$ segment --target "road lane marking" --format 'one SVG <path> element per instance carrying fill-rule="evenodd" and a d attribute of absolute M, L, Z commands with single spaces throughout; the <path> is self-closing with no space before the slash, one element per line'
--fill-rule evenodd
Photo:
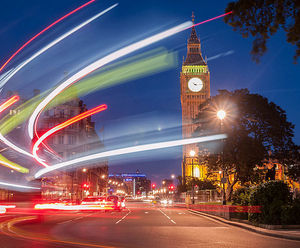
<path fill-rule="evenodd" d="M 158 210 L 166 217 L 174 224 L 175 224 L 177 223 L 173 220 L 165 213 L 160 209 Z"/>
<path fill-rule="evenodd" d="M 114 224 L 117 224 L 119 223 L 126 218 L 131 212 L 129 209 L 127 210 L 130 211 L 119 220 Z"/>

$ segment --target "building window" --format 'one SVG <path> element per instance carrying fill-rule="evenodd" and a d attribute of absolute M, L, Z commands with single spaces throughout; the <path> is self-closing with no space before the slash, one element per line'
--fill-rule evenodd
<path fill-rule="evenodd" d="M 62 159 L 64 157 L 64 153 L 62 152 L 58 152 L 58 154 Z"/>
<path fill-rule="evenodd" d="M 74 110 L 70 110 L 70 116 L 73 117 L 74 115 Z"/>
<path fill-rule="evenodd" d="M 54 123 L 53 122 L 49 122 L 48 125 L 49 129 L 50 128 L 54 127 Z"/>
<path fill-rule="evenodd" d="M 53 144 L 53 137 L 49 137 L 51 138 L 48 138 L 48 144 Z"/>
<path fill-rule="evenodd" d="M 64 109 L 60 110 L 59 114 L 60 116 L 60 118 L 64 118 L 64 110 L 62 110 Z"/>
<path fill-rule="evenodd" d="M 47 112 L 49 112 L 49 116 L 53 116 L 54 114 L 54 109 L 51 109 Z"/>
<path fill-rule="evenodd" d="M 64 136 L 62 135 L 60 135 L 58 136 L 59 140 L 59 144 L 64 144 Z"/>
<path fill-rule="evenodd" d="M 68 138 L 70 146 L 71 145 L 75 144 L 76 142 L 75 136 L 73 135 L 69 135 Z"/>

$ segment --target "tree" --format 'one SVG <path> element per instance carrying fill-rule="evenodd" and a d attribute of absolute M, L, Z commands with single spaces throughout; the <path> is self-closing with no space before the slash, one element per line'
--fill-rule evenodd
<path fill-rule="evenodd" d="M 294 57 L 295 64 L 297 59 L 300 55 L 300 0 L 237 0 L 239 1 L 229 3 L 226 8 L 225 12 L 233 11 L 231 15 L 227 15 L 224 19 L 226 23 L 233 27 L 234 31 L 239 31 L 245 39 L 251 35 L 254 37 L 253 45 L 251 53 L 255 61 L 259 63 L 259 59 L 267 50 L 267 40 L 281 29 L 286 32 L 287 42 L 296 46 L 296 51 Z"/>
<path fill-rule="evenodd" d="M 195 121 L 199 126 L 196 131 L 197 136 L 223 132 L 227 134 L 227 138 L 221 142 L 208 143 L 199 145 L 200 152 L 206 149 L 206 154 L 202 158 L 208 167 L 209 172 L 223 172 L 228 184 L 226 195 L 230 200 L 234 185 L 238 182 L 243 185 L 248 182 L 255 183 L 259 181 L 259 175 L 257 170 L 257 166 L 262 166 L 265 160 L 276 159 L 279 163 L 288 165 L 293 163 L 289 155 L 296 147 L 292 140 L 294 127 L 292 123 L 288 122 L 285 111 L 272 102 L 270 102 L 263 96 L 256 94 L 252 94 L 246 89 L 232 91 L 220 90 L 218 94 L 200 105 L 200 112 Z M 219 109 L 224 109 L 227 113 L 222 126 L 220 126 L 220 121 L 217 117 L 216 114 Z"/>

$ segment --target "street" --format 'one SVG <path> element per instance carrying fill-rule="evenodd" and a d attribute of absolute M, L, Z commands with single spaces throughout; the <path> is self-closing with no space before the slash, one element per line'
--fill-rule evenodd
<path fill-rule="evenodd" d="M 225 224 L 209 218 L 193 214 L 183 208 L 170 207 L 166 207 L 149 203 L 141 203 L 136 202 L 127 204 L 127 208 L 121 212 L 59 212 L 46 215 L 43 222 L 33 222 L 34 216 L 27 214 L 11 214 L 1 216 L 1 237 L 0 235 L 1 248 L 24 247 L 50 248 L 55 247 L 270 247 L 274 248 L 279 247 L 300 247 L 300 242 L 290 240 L 275 238 L 258 234 L 236 227 Z"/>

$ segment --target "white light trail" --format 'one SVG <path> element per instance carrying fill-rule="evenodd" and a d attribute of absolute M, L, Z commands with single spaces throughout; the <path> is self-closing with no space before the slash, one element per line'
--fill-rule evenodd
<path fill-rule="evenodd" d="M 33 139 L 34 130 L 34 126 L 36 119 L 39 114 L 46 106 L 49 102 L 53 99 L 62 91 L 70 85 L 103 66 L 111 62 L 129 54 L 138 50 L 161 40 L 184 30 L 193 23 L 189 21 L 157 34 L 150 37 L 127 46 L 112 53 L 98 60 L 86 67 L 81 70 L 72 76 L 61 84 L 44 99 L 37 107 L 34 111 L 29 120 L 28 125 L 28 133 L 30 138 Z"/>
<path fill-rule="evenodd" d="M 14 150 L 20 153 L 33 158 L 35 157 L 30 153 L 22 149 L 14 144 L 8 140 L 0 133 L 0 140 L 8 146 Z"/>
<path fill-rule="evenodd" d="M 4 86 L 14 75 L 26 65 L 43 53 L 58 43 L 72 34 L 85 26 L 91 22 L 98 18 L 112 9 L 118 5 L 119 4 L 115 4 L 101 12 L 87 20 L 61 36 L 56 39 L 50 43 L 46 46 L 41 49 L 32 56 L 13 69 L 12 72 L 2 79 L 0 81 L 0 88 Z"/>
<path fill-rule="evenodd" d="M 4 182 L 0 182 L 0 185 L 12 187 L 18 188 L 29 189 L 39 189 L 41 188 L 34 187 L 23 185 L 15 184 Z"/>
<path fill-rule="evenodd" d="M 154 143 L 150 144 L 135 146 L 108 151 L 90 155 L 83 157 L 64 162 L 39 170 L 35 175 L 35 178 L 38 178 L 44 174 L 61 168 L 76 164 L 90 160 L 92 160 L 107 157 L 117 156 L 121 155 L 147 151 L 155 150 L 159 149 L 185 145 L 190 144 L 205 142 L 223 139 L 227 138 L 227 134 L 220 134 L 216 135 L 186 139 L 177 140 L 162 142 Z"/>

